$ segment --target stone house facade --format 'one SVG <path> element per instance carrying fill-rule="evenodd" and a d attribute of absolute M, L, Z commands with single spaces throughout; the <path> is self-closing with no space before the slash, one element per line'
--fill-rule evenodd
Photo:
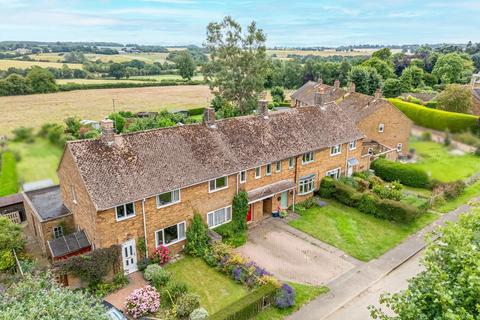
<path fill-rule="evenodd" d="M 177 253 L 185 244 L 186 231 L 194 213 L 200 213 L 211 230 L 232 220 L 232 199 L 241 189 L 247 192 L 250 206 L 246 221 L 251 225 L 312 196 L 325 176 L 338 177 L 369 168 L 370 155 L 363 152 L 364 134 L 342 108 L 333 102 L 273 112 L 268 111 L 266 103 L 262 102 L 257 115 L 217 120 L 212 109 L 206 108 L 203 123 L 165 128 L 121 135 L 114 135 L 112 121 L 102 121 L 103 136 L 99 139 L 68 142 L 58 168 L 62 202 L 72 215 L 75 229 L 84 232 L 93 249 L 107 247 L 116 244 L 122 246 L 123 267 L 126 273 L 136 271 L 138 258 L 137 245 L 140 238 L 145 239 L 146 255 L 151 255 L 158 246 L 165 245 Z"/>

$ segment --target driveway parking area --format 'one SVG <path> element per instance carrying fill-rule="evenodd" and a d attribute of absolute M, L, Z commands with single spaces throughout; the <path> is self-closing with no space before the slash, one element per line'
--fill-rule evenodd
<path fill-rule="evenodd" d="M 248 240 L 246 244 L 236 249 L 240 254 L 250 259 L 282 280 L 317 285 L 321 285 L 325 284 L 361 263 L 345 254 L 345 253 L 285 224 L 281 219 L 271 218 L 249 229 Z"/>

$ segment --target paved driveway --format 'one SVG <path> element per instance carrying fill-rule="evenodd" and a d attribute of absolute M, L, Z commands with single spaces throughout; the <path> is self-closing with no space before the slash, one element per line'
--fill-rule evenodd
<path fill-rule="evenodd" d="M 279 219 L 270 218 L 249 230 L 248 241 L 246 244 L 238 248 L 237 251 L 244 256 L 249 258 L 282 280 L 317 285 L 323 285 L 361 263 L 339 250 L 323 243 L 289 226 Z"/>

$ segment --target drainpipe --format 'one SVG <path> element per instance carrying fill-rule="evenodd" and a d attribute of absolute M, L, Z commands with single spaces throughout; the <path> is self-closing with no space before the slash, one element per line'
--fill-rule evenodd
<path fill-rule="evenodd" d="M 240 193 L 239 192 L 239 184 L 240 172 L 239 172 L 236 177 L 236 194 Z"/>
<path fill-rule="evenodd" d="M 145 198 L 143 198 L 142 203 L 142 209 L 143 223 L 144 231 L 145 249 L 145 254 L 148 259 L 148 250 L 147 233 L 146 223 L 145 208 Z"/>
<path fill-rule="evenodd" d="M 349 151 L 350 147 L 348 142 L 346 145 L 346 150 L 347 150 L 346 154 L 345 165 L 346 165 L 345 170 L 345 176 L 349 175 L 348 174 L 348 165 Z M 352 170 L 353 172 L 353 169 Z"/>

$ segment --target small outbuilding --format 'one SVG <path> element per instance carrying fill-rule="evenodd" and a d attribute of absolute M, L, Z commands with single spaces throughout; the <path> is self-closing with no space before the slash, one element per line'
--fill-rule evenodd
<path fill-rule="evenodd" d="M 20 193 L 15 194 L 3 197 L 0 197 L 0 215 L 8 218 L 12 221 L 19 224 L 27 220 L 26 219 L 24 204 L 24 196 Z"/>

